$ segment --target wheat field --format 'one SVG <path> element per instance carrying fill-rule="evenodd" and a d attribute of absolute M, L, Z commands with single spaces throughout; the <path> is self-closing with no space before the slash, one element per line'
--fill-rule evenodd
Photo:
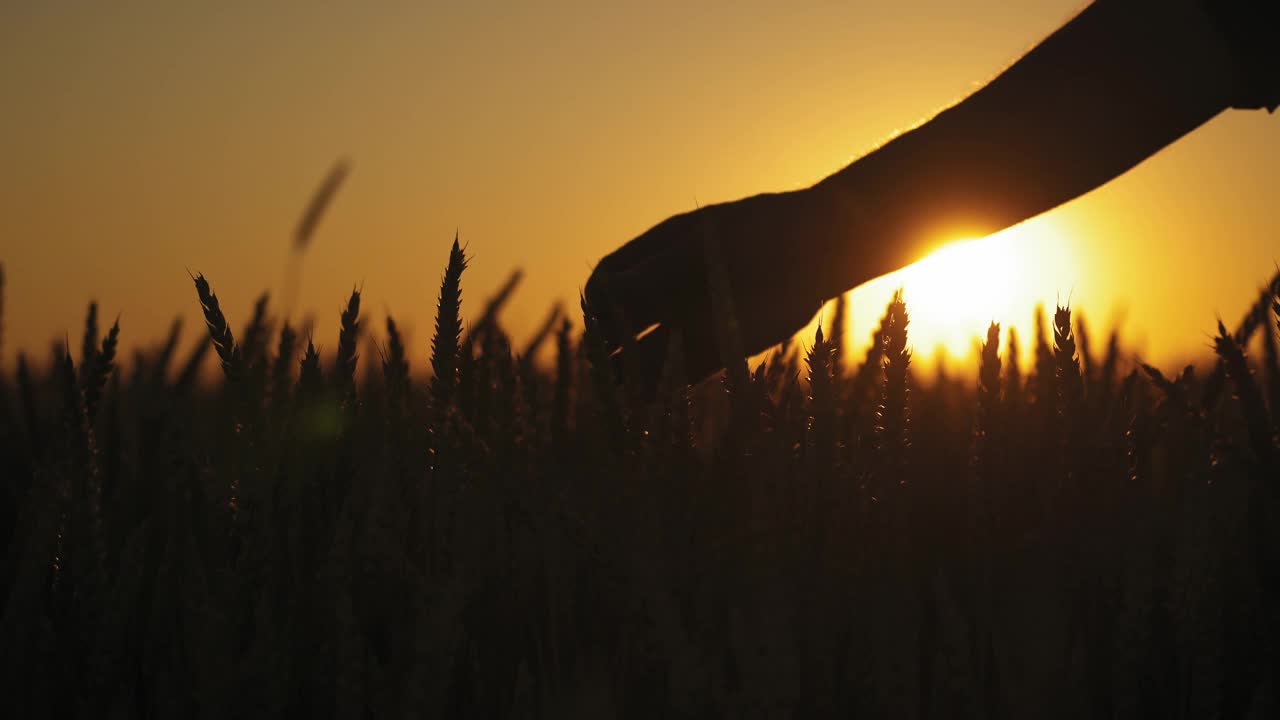
<path fill-rule="evenodd" d="M 177 322 L 164 342 L 121 359 L 119 322 L 104 331 L 91 303 L 79 351 L 62 343 L 45 362 L 20 353 L 15 368 L 0 368 L 0 675 L 8 717 L 956 718 L 1273 717 L 1280 704 L 1280 473 L 1277 275 L 1236 328 L 1219 324 L 1211 366 L 1163 371 L 1140 363 L 1114 334 L 1096 348 L 1070 307 L 1039 315 L 1030 367 L 1020 367 L 1016 335 L 991 326 L 975 376 L 918 377 L 911 366 L 910 297 L 895 296 L 860 363 L 839 352 L 844 306 L 824 329 L 777 349 L 756 367 L 724 350 L 725 374 L 690 387 L 677 335 L 656 388 L 618 379 L 593 308 L 584 301 L 581 321 L 555 308 L 533 338 L 517 348 L 496 319 L 515 282 L 469 316 L 462 301 L 467 260 L 456 240 L 447 255 L 430 346 L 408 343 L 392 318 L 363 315 L 358 289 L 345 302 L 335 351 L 325 355 L 262 296 L 249 319 L 225 316 L 212 278 L 192 277 L 207 328 L 186 343 Z M 735 348 L 733 310 L 719 302 L 718 348 Z M 547 369 L 530 360 L 546 344 L 556 361 Z M 199 372 L 211 353 L 220 368 L 215 382 Z"/>

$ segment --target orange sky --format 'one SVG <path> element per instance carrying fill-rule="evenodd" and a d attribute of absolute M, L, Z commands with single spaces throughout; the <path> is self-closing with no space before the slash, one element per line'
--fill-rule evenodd
<path fill-rule="evenodd" d="M 261 288 L 281 289 L 290 231 L 316 182 L 339 155 L 351 158 L 355 167 L 306 258 L 300 306 L 318 314 L 317 340 L 332 345 L 341 301 L 354 283 L 364 282 L 367 316 L 381 325 L 384 308 L 412 329 L 418 367 L 424 366 L 434 300 L 455 227 L 475 258 L 464 280 L 464 311 L 473 310 L 515 265 L 527 278 L 505 319 L 518 338 L 531 330 L 555 298 L 572 302 L 596 259 L 671 213 L 707 203 L 807 185 L 970 92 L 1079 9 L 1075 1 L 826 2 L 462 3 L 188 3 L 149 0 L 129 3 L 5 3 L 0 8 L 0 254 L 6 271 L 5 362 L 22 345 L 42 359 L 50 339 L 78 335 L 86 301 L 96 297 L 108 319 L 120 312 L 125 343 L 156 340 L 179 311 L 196 331 L 197 305 L 185 267 L 207 274 L 237 329 Z M 1280 124 L 1265 112 L 1230 112 L 1104 188 L 1004 238 L 1022 286 L 1016 298 L 1070 296 L 1102 323 L 1122 312 L 1130 335 L 1144 339 L 1143 356 L 1159 361 L 1204 347 L 1218 311 L 1234 323 L 1279 258 Z M 922 297 L 913 307 L 921 355 L 939 341 L 963 350 L 965 341 L 945 336 L 944 303 Z M 971 292 L 991 279 L 946 288 L 970 304 L 973 316 L 1022 323 L 1030 310 Z M 891 287 L 881 282 L 854 295 L 854 340 L 862 344 Z"/>

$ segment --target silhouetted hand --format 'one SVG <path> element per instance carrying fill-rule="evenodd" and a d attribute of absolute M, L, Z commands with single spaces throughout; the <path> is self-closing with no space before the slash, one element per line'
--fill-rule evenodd
<path fill-rule="evenodd" d="M 646 387 L 659 376 L 666 354 L 666 343 L 672 332 L 681 333 L 687 379 L 697 382 L 723 366 L 717 346 L 708 278 L 708 240 L 713 258 L 719 255 L 745 354 L 757 353 L 790 337 L 814 315 L 825 299 L 818 290 L 817 275 L 823 270 L 824 253 L 815 241 L 819 234 L 815 193 L 812 189 L 778 194 L 767 194 L 702 208 L 667 219 L 604 258 L 594 270 L 585 288 L 586 300 L 599 319 L 604 336 L 612 348 L 623 347 L 626 334 L 635 335 L 656 324 L 660 326 L 629 349 L 620 353 L 617 360 L 622 374 Z"/>

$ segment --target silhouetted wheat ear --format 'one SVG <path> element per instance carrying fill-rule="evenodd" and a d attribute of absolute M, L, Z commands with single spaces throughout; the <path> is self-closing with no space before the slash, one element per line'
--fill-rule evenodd
<path fill-rule="evenodd" d="M 518 386 L 518 374 L 516 370 L 516 364 L 511 352 L 510 338 L 495 326 L 485 333 L 483 355 L 488 362 L 492 374 L 490 382 L 494 392 L 490 399 L 493 416 L 493 428 L 503 438 L 503 442 L 510 442 L 515 432 L 516 406 L 521 396 Z"/>
<path fill-rule="evenodd" d="M 174 381 L 173 387 L 178 392 L 185 392 L 194 386 L 198 377 L 200 368 L 213 344 L 207 336 L 202 336 L 192 350 L 183 366 Z"/>
<path fill-rule="evenodd" d="M 1120 349 L 1119 331 L 1114 327 L 1108 337 L 1108 341 L 1099 380 L 1104 391 L 1109 395 L 1114 389 L 1119 379 L 1118 372 Z"/>
<path fill-rule="evenodd" d="M 386 319 L 386 327 L 388 338 L 388 344 L 383 363 L 383 370 L 388 392 L 397 404 L 408 387 L 409 377 L 409 368 L 403 340 L 393 317 L 389 314 Z"/>
<path fill-rule="evenodd" d="M 1083 399 L 1083 383 L 1079 361 L 1077 357 L 1075 339 L 1072 331 L 1071 312 L 1070 307 L 1058 306 L 1054 318 L 1054 355 L 1058 392 L 1059 412 L 1069 421 L 1075 419 Z"/>
<path fill-rule="evenodd" d="M 781 386 L 785 376 L 787 357 L 791 350 L 792 339 L 789 338 L 776 346 L 768 359 L 768 364 L 765 375 L 765 384 L 770 393 L 777 393 Z"/>
<path fill-rule="evenodd" d="M 479 338 L 491 329 L 497 326 L 497 319 L 503 307 L 507 304 L 522 280 L 524 275 L 520 268 L 516 268 L 511 273 L 501 287 L 486 303 L 479 320 L 472 325 L 468 333 L 469 338 Z"/>
<path fill-rule="evenodd" d="M 1267 284 L 1259 299 L 1249 308 L 1234 334 L 1235 341 L 1241 347 L 1247 346 L 1253 334 L 1259 326 L 1268 321 L 1267 316 L 1267 309 L 1274 302 L 1273 298 L 1280 296 L 1280 270 L 1278 270 Z M 1225 383 L 1225 368 L 1221 358 L 1206 380 L 1202 392 L 1201 405 L 1205 413 L 1216 406 L 1221 391 Z"/>
<path fill-rule="evenodd" d="M 1222 360 L 1226 375 L 1235 386 L 1243 415 L 1247 424 L 1251 447 L 1257 460 L 1263 468 L 1272 467 L 1275 450 L 1275 439 L 1273 427 L 1260 391 L 1246 360 L 1243 348 L 1221 321 L 1218 321 L 1218 334 L 1215 340 L 1215 351 Z"/>
<path fill-rule="evenodd" d="M 271 399 L 274 406 L 281 407 L 289 399 L 292 368 L 296 352 L 297 334 L 286 319 L 282 326 L 272 372 Z"/>
<path fill-rule="evenodd" d="M 782 363 L 780 370 L 782 382 L 789 385 L 798 383 L 800 372 L 800 365 L 802 352 L 799 343 L 793 343 L 789 338 L 783 346 L 786 350 L 785 356 L 781 357 Z"/>
<path fill-rule="evenodd" d="M 1022 394 L 1022 376 L 1020 360 L 1020 345 L 1015 327 L 1011 325 L 1008 330 L 1005 359 L 1005 396 L 1012 402 L 1020 401 Z"/>
<path fill-rule="evenodd" d="M 81 384 L 87 380 L 87 374 L 91 368 L 94 355 L 97 351 L 99 341 L 98 306 L 96 302 L 90 302 L 86 314 L 82 343 L 80 366 Z"/>
<path fill-rule="evenodd" d="M 56 368 L 63 402 L 62 413 L 62 419 L 67 430 L 70 435 L 73 451 L 79 452 L 79 444 L 83 442 L 82 433 L 84 417 L 84 398 L 82 390 L 77 378 L 76 367 L 69 348 L 64 348 L 61 361 Z"/>
<path fill-rule="evenodd" d="M 553 304 L 541 326 L 525 346 L 521 355 L 522 361 L 526 366 L 531 367 L 535 356 L 545 341 L 553 333 L 564 314 L 563 305 L 558 301 Z"/>
<path fill-rule="evenodd" d="M 308 247 L 320 220 L 350 171 L 350 164 L 345 160 L 340 159 L 334 165 L 313 194 L 295 230 L 293 246 L 295 251 L 300 252 Z"/>
<path fill-rule="evenodd" d="M 863 361 L 858 370 L 854 379 L 854 393 L 856 398 L 860 400 L 866 398 L 878 404 L 878 399 L 871 400 L 874 391 L 878 392 L 879 382 L 883 374 L 882 364 L 884 349 L 884 337 L 890 322 L 889 313 L 891 306 L 886 306 L 886 312 L 882 316 L 872 334 L 871 341 L 866 351 Z"/>
<path fill-rule="evenodd" d="M 1157 368 L 1145 363 L 1140 363 L 1140 367 L 1153 383 L 1165 393 L 1172 393 L 1177 391 L 1177 387 L 1175 383 L 1171 381 Z"/>
<path fill-rule="evenodd" d="M 1247 345 L 1253 334 L 1259 327 L 1269 322 L 1269 311 L 1275 301 L 1275 297 L 1280 297 L 1280 270 L 1278 270 L 1268 283 L 1262 289 L 1257 300 L 1251 305 L 1234 334 L 1237 344 L 1243 347 Z"/>
<path fill-rule="evenodd" d="M 462 333 L 461 316 L 461 295 L 460 280 L 468 262 L 455 234 L 439 295 L 434 335 L 432 341 L 432 355 L 431 362 L 433 373 L 430 387 L 433 403 L 441 412 L 453 403 L 458 380 L 459 345 Z"/>
<path fill-rule="evenodd" d="M 171 323 L 165 342 L 157 354 L 154 363 L 150 366 L 151 380 L 158 385 L 164 382 L 175 351 L 179 342 L 183 325 L 183 316 L 177 316 Z"/>
<path fill-rule="evenodd" d="M 815 407 L 824 406 L 835 401 L 832 393 L 833 367 L 833 357 L 834 349 L 831 343 L 827 342 L 820 323 L 815 331 L 814 342 L 806 356 L 806 365 L 808 369 L 807 379 L 810 386 L 810 394 L 809 399 Z"/>
<path fill-rule="evenodd" d="M 835 418 L 836 397 L 834 371 L 834 347 L 826 340 L 820 322 L 815 331 L 814 342 L 806 356 L 809 388 L 809 415 L 806 430 L 806 448 L 811 469 L 822 474 L 831 469 L 834 462 L 836 437 Z"/>
<path fill-rule="evenodd" d="M 241 345 L 243 358 L 247 367 L 256 367 L 266 360 L 267 348 L 267 310 L 269 299 L 269 292 L 263 292 L 255 301 L 252 316 L 243 333 Z"/>
<path fill-rule="evenodd" d="M 877 426 L 878 443 L 885 463 L 890 466 L 903 464 L 911 443 L 909 405 L 907 378 L 912 352 L 907 348 L 909 318 L 901 288 L 893 296 L 886 313 L 887 322 L 881 343 L 883 350 L 883 386 Z M 906 482 L 901 478 L 897 478 L 900 484 Z"/>
<path fill-rule="evenodd" d="M 117 319 L 102 342 L 101 346 L 93 355 L 90 370 L 81 373 L 87 378 L 83 383 L 86 413 L 90 421 L 95 418 L 102 395 L 107 382 L 115 366 L 114 362 L 117 349 L 119 330 L 119 320 Z"/>
<path fill-rule="evenodd" d="M 315 348 L 311 338 L 308 338 L 307 347 L 301 360 L 297 391 L 298 398 L 302 401 L 313 401 L 323 392 L 323 374 L 321 369 L 319 355 Z"/>
<path fill-rule="evenodd" d="M 196 274 L 193 278 L 212 344 L 219 357 L 224 374 L 228 380 L 235 381 L 242 377 L 243 363 L 240 352 L 228 323 L 219 305 L 218 299 L 211 289 L 209 284 L 202 274 Z"/>
<path fill-rule="evenodd" d="M 343 394 L 348 396 L 355 391 L 355 372 L 358 359 L 357 348 L 359 333 L 360 290 L 354 288 L 340 318 L 341 324 L 336 358 L 335 381 Z"/>
<path fill-rule="evenodd" d="M 999 353 L 999 341 L 1000 327 L 998 323 L 992 322 L 989 327 L 982 348 L 979 372 L 979 393 L 978 400 L 980 408 L 984 413 L 989 415 L 994 410 L 1000 399 L 1001 393 L 1001 359 Z"/>
<path fill-rule="evenodd" d="M 979 503 L 988 511 L 990 483 L 994 480 L 992 469 L 994 443 L 999 441 L 999 426 L 1001 414 L 1001 359 L 999 353 L 1000 325 L 993 321 L 989 326 L 986 337 L 981 348 L 977 397 L 977 409 L 973 433 L 972 461 L 979 484 Z"/>

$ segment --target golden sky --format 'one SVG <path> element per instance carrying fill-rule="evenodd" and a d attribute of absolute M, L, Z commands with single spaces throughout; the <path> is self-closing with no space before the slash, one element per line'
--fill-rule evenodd
<path fill-rule="evenodd" d="M 21 345 L 43 359 L 49 340 L 79 333 L 87 300 L 96 297 L 107 320 L 120 313 L 125 344 L 158 340 L 175 313 L 187 315 L 188 339 L 199 329 L 195 296 L 185 267 L 208 275 L 236 329 L 242 326 L 258 291 L 282 288 L 290 233 L 314 185 L 339 155 L 355 166 L 306 256 L 300 308 L 317 314 L 317 342 L 334 344 L 340 303 L 353 284 L 364 283 L 366 318 L 380 326 L 386 309 L 411 329 L 417 367 L 424 367 L 435 297 L 455 227 L 474 259 L 464 279 L 464 313 L 471 311 L 518 265 L 527 277 L 504 320 L 521 339 L 557 298 L 572 304 L 594 261 L 666 216 L 703 204 L 811 183 L 969 93 L 1080 9 L 1077 0 L 840 2 L 626 2 L 457 3 L 189 2 L 147 0 L 127 3 L 13 2 L 0 4 L 0 257 L 7 271 L 4 357 Z M 1234 323 L 1280 258 L 1280 121 L 1264 112 L 1227 113 L 1110 185 L 969 251 L 955 250 L 946 267 L 971 268 L 973 281 L 924 267 L 854 293 L 854 342 L 862 345 L 894 285 L 905 283 L 919 355 L 940 344 L 964 354 L 969 333 L 991 319 L 1024 324 L 1034 300 L 1069 296 L 1101 326 L 1120 316 L 1146 357 L 1158 362 L 1204 348 L 1217 312 Z"/>

